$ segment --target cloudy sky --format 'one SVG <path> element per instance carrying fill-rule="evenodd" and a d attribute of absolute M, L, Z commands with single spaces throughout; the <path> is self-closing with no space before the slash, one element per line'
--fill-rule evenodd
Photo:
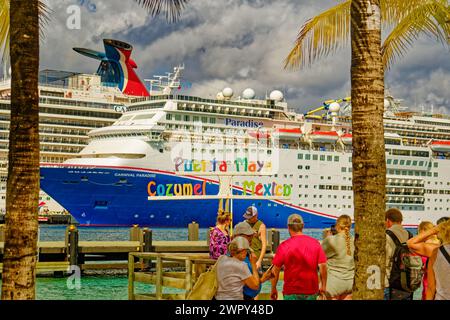
<path fill-rule="evenodd" d="M 171 70 L 175 64 L 184 63 L 186 67 L 182 80 L 188 85 L 185 93 L 214 98 L 217 92 L 229 85 L 238 94 L 248 87 L 253 88 L 258 96 L 264 98 L 265 94 L 275 89 L 282 90 L 290 106 L 300 111 L 319 106 L 326 100 L 347 97 L 350 92 L 350 48 L 346 48 L 306 69 L 297 71 L 287 71 L 283 69 L 283 61 L 291 49 L 301 25 L 309 18 L 336 4 L 335 0 L 192 0 L 183 12 L 180 21 L 175 24 L 168 24 L 163 16 L 152 19 L 134 0 L 45 0 L 52 10 L 51 20 L 46 29 L 41 48 L 41 69 L 54 69 L 84 72 L 94 72 L 98 66 L 97 62 L 76 54 L 71 47 L 85 47 L 103 51 L 102 38 L 112 38 L 128 42 L 134 46 L 133 57 L 139 67 L 138 72 L 142 79 Z M 424 36 L 418 39 L 414 47 L 386 73 L 386 86 L 395 97 L 404 100 L 404 105 L 417 110 L 423 105 L 428 112 L 433 105 L 435 112 L 450 114 L 450 60 L 449 49 Z M 81 28 L 72 30 L 67 27 L 68 7 L 76 4 L 81 5 Z"/>

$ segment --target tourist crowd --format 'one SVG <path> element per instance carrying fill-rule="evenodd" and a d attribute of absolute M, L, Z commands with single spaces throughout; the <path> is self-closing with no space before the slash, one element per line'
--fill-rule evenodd
<path fill-rule="evenodd" d="M 283 288 L 282 292 L 284 300 L 351 300 L 355 272 L 354 253 L 354 238 L 351 233 L 352 223 L 351 216 L 341 215 L 333 226 L 324 230 L 322 242 L 303 233 L 305 225 L 301 215 L 293 214 L 288 217 L 287 226 L 290 237 L 279 245 L 272 260 L 272 264 L 263 274 L 262 265 L 267 245 L 266 226 L 258 217 L 258 209 L 251 205 L 244 214 L 245 221 L 238 223 L 230 237 L 231 216 L 227 213 L 219 212 L 216 226 L 210 234 L 210 257 L 217 260 L 216 267 L 217 289 L 215 300 L 257 300 L 263 282 L 271 281 L 270 298 L 276 300 L 280 297 L 276 286 L 283 270 Z M 403 217 L 401 211 L 394 207 L 385 212 L 386 234 L 386 263 L 384 300 L 412 300 L 415 291 L 422 287 L 422 300 L 450 300 L 450 218 L 444 217 L 438 220 L 435 225 L 428 221 L 422 221 L 418 227 L 418 235 L 414 236 L 402 226 Z"/>

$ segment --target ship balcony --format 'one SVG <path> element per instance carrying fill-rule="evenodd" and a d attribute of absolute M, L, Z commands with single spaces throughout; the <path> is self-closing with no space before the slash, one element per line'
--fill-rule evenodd
<path fill-rule="evenodd" d="M 40 139 L 40 144 L 43 145 L 57 146 L 68 147 L 77 147 L 82 148 L 86 146 L 88 144 L 80 141 L 70 141 L 56 140 L 50 139 L 52 140 L 44 139 Z"/>

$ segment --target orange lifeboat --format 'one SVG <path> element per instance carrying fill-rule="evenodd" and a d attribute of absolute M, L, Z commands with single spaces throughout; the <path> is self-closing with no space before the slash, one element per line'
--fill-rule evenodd
<path fill-rule="evenodd" d="M 293 128 L 289 129 L 285 128 L 277 128 L 274 133 L 274 137 L 276 137 L 280 139 L 297 139 L 301 138 L 303 134 L 302 133 L 300 128 Z"/>
<path fill-rule="evenodd" d="M 334 143 L 338 140 L 339 136 L 337 132 L 335 131 L 315 131 L 310 134 L 310 138 L 312 142 L 317 143 Z"/>
<path fill-rule="evenodd" d="M 430 147 L 433 151 L 440 152 L 450 152 L 450 140 L 445 140 L 441 141 L 432 141 L 430 145 Z"/>

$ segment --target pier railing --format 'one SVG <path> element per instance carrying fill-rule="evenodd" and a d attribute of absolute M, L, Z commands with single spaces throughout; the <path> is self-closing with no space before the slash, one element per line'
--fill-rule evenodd
<path fill-rule="evenodd" d="M 173 300 L 185 300 L 199 276 L 209 266 L 214 264 L 216 260 L 210 259 L 208 254 L 194 253 L 190 254 L 186 253 L 179 254 L 175 253 L 152 253 L 133 252 L 129 254 L 128 277 L 128 296 L 129 300 L 160 300 L 164 299 Z M 136 292 L 136 283 L 149 284 L 153 286 L 153 292 Z M 147 266 L 151 266 L 154 260 L 154 268 L 146 270 L 136 268 L 136 261 L 143 261 Z M 174 263 L 179 265 L 178 269 L 182 271 L 174 271 L 173 267 Z M 172 289 L 170 293 L 165 292 L 164 288 Z"/>

